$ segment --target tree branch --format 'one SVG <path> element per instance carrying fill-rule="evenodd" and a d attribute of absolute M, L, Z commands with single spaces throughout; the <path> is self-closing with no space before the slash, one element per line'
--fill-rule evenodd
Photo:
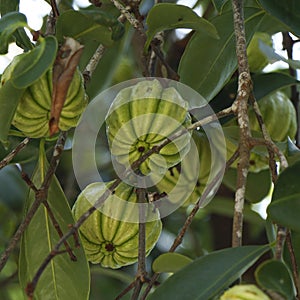
<path fill-rule="evenodd" d="M 249 142 L 249 138 L 251 138 L 251 134 L 249 126 L 249 121 L 247 107 L 248 109 L 248 101 L 252 86 L 251 78 L 249 70 L 246 48 L 245 28 L 243 10 L 243 0 L 232 0 L 234 24 L 234 29 L 236 40 L 236 52 L 238 63 L 238 69 L 239 75 L 237 97 L 233 105 L 236 112 L 239 126 L 240 139 L 239 144 L 239 162 L 237 168 L 237 182 L 236 186 L 234 214 L 233 221 L 232 242 L 232 246 L 235 247 L 242 245 L 243 214 L 246 184 L 249 167 L 249 159 L 250 155 Z"/>

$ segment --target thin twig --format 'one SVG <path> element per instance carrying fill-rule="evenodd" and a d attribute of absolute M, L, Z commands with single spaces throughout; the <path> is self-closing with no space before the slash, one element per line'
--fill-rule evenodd
<path fill-rule="evenodd" d="M 186 220 L 182 228 L 174 240 L 173 243 L 168 252 L 174 252 L 177 248 L 182 242 L 185 234 L 188 229 L 190 226 L 196 214 L 200 208 L 202 204 L 203 203 L 219 181 L 222 178 L 224 169 L 223 171 L 222 169 L 208 185 L 206 189 L 204 191 L 202 195 L 196 203 Z M 141 298 L 141 300 L 145 300 L 151 289 L 156 282 L 160 274 L 158 273 L 154 273 L 149 282 Z M 233 163 L 238 157 L 239 153 L 240 152 L 236 151 L 235 152 L 229 159 L 226 163 L 225 170 L 226 171 Z"/>
<path fill-rule="evenodd" d="M 249 125 L 248 111 L 247 110 L 249 97 L 252 87 L 251 77 L 250 75 L 246 50 L 246 45 L 245 28 L 243 10 L 243 0 L 232 0 L 234 24 L 234 29 L 236 40 L 236 51 L 238 62 L 238 67 L 239 75 L 237 97 L 234 104 L 236 107 L 237 117 L 240 130 L 239 131 L 240 135 L 239 148 L 239 162 L 237 168 L 237 180 L 235 198 L 232 237 L 232 246 L 235 247 L 242 245 L 243 217 L 243 213 L 246 185 L 249 166 L 250 151 L 249 146 L 249 139 L 251 136 Z"/>
<path fill-rule="evenodd" d="M 296 290 L 296 298 L 299 299 L 300 295 L 300 288 L 299 271 L 298 266 L 296 258 L 292 241 L 291 234 L 290 230 L 288 230 L 286 237 L 286 242 L 288 250 L 290 255 L 291 261 L 293 278 Z"/>
<path fill-rule="evenodd" d="M 25 147 L 29 142 L 30 140 L 27 136 L 21 143 L 16 146 L 16 148 L 11 151 L 5 158 L 0 161 L 0 170 L 11 162 L 11 161 L 21 150 L 25 148 Z"/>
<path fill-rule="evenodd" d="M 39 189 L 35 199 L 26 216 L 19 226 L 16 232 L 9 242 L 8 246 L 2 254 L 0 260 L 0 271 L 3 269 L 11 253 L 18 243 L 24 232 L 28 226 L 34 215 L 41 204 L 45 200 L 47 196 L 47 190 L 49 187 L 52 178 L 56 170 L 62 150 L 63 149 L 66 137 L 66 133 L 62 132 L 59 137 L 53 153 L 49 168 L 45 177 L 44 183 L 42 185 L 41 189 Z"/>

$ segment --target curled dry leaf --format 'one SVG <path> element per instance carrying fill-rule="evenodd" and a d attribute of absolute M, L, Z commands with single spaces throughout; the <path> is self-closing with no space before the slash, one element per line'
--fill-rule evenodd
<path fill-rule="evenodd" d="M 78 64 L 83 50 L 83 46 L 72 38 L 67 37 L 64 43 L 59 50 L 53 67 L 53 75 L 52 79 L 53 83 L 53 88 L 51 110 L 49 123 L 49 127 L 50 135 L 55 134 L 59 129 L 58 125 L 62 109 L 64 105 L 69 87 Z"/>

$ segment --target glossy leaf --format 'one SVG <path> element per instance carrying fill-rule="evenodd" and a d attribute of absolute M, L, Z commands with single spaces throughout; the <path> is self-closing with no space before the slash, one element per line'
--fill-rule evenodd
<path fill-rule="evenodd" d="M 295 231 L 300 232 L 299 211 L 300 213 L 300 193 L 296 194 L 293 194 L 277 200 L 273 202 L 269 205 L 267 209 L 267 213 L 271 220 L 277 224 L 284 226 Z"/>
<path fill-rule="evenodd" d="M 277 18 L 282 22 L 289 26 L 292 32 L 296 35 L 300 36 L 300 29 L 298 25 L 300 22 L 300 2 L 297 0 L 289 0 L 285 1 L 277 0 L 259 0 L 260 4 L 262 5 L 264 9 Z"/>
<path fill-rule="evenodd" d="M 155 290 L 149 297 L 150 300 L 171 299 L 207 300 L 218 294 L 223 289 L 227 287 L 238 278 L 263 254 L 271 248 L 267 245 L 265 246 L 247 246 L 225 249 L 213 252 L 197 259 L 170 277 Z"/>
<path fill-rule="evenodd" d="M 52 260 L 41 276 L 34 294 L 34 299 L 54 299 L 58 300 L 65 299 L 70 299 L 81 300 L 88 299 L 89 291 L 89 269 L 82 246 L 81 248 L 75 248 L 74 241 L 71 237 L 68 241 L 77 258 L 77 262 L 71 261 L 67 253 L 59 255 Z M 26 285 L 30 282 L 43 261 L 58 241 L 59 237 L 50 219 L 47 211 L 43 205 L 41 205 L 31 221 L 22 237 L 20 249 L 19 268 L 19 274 L 21 286 L 25 289 Z M 56 177 L 53 177 L 48 193 L 48 202 L 57 221 L 64 233 L 68 230 L 68 225 L 75 223 L 68 203 Z M 44 151 L 41 151 L 39 161 L 32 179 L 36 186 L 40 187 L 44 179 L 46 171 L 48 167 Z M 26 203 L 25 214 L 33 203 L 35 198 L 34 193 L 30 190 Z"/>
<path fill-rule="evenodd" d="M 19 0 L 1 0 L 0 3 L 0 12 L 2 16 L 3 16 L 8 13 L 13 11 L 17 11 L 19 6 Z"/>
<path fill-rule="evenodd" d="M 27 20 L 25 15 L 21 13 L 17 12 L 10 12 L 12 13 L 8 13 L 1 18 L 0 21 L 0 54 L 4 54 L 8 52 L 8 45 L 10 41 L 10 38 L 12 35 L 18 28 L 23 27 L 27 27 Z"/>
<path fill-rule="evenodd" d="M 210 22 L 205 19 L 200 17 L 190 8 L 186 6 L 170 3 L 161 3 L 154 6 L 149 12 L 146 21 L 148 27 L 147 34 L 147 40 L 145 44 L 145 49 L 148 49 L 151 41 L 157 32 L 164 30 L 178 28 L 186 28 L 193 29 L 197 31 L 201 31 L 204 35 L 208 35 L 214 39 L 218 39 L 218 33 L 215 27 Z"/>
<path fill-rule="evenodd" d="M 211 22 L 216 28 L 220 37 L 218 40 L 200 32 L 196 32 L 192 37 L 187 46 L 180 62 L 179 69 L 180 81 L 191 87 L 201 94 L 209 102 L 222 88 L 230 78 L 236 69 L 237 65 L 235 50 L 235 38 L 233 30 L 233 26 L 227 26 L 232 23 L 233 17 L 231 12 L 227 12 L 214 18 Z M 264 14 L 262 10 L 254 8 L 245 8 L 245 20 L 247 41 L 259 27 L 260 22 L 263 18 Z"/>
<path fill-rule="evenodd" d="M 112 36 L 111 38 L 112 32 L 109 27 L 101 25 L 96 22 L 91 18 L 77 11 L 71 10 L 67 10 L 59 16 L 57 20 L 56 27 L 56 35 L 59 41 L 62 42 L 65 36 L 71 37 L 79 41 L 82 45 L 88 46 L 92 41 L 96 41 L 106 46 L 111 46 L 113 43 Z"/>
<path fill-rule="evenodd" d="M 288 269 L 285 264 L 281 261 L 277 260 L 269 260 L 264 262 L 256 269 L 255 273 L 255 277 L 257 282 L 262 288 L 280 293 L 286 299 L 294 299 L 294 289 L 292 280 Z"/>
<path fill-rule="evenodd" d="M 24 54 L 22 58 L 15 67 L 12 72 L 11 80 L 13 84 L 16 88 L 22 89 L 27 87 L 33 83 L 43 75 L 53 64 L 56 56 L 57 48 L 58 47 L 56 38 L 53 36 L 47 36 L 46 38 L 42 38 L 38 46 L 31 51 Z"/>
<path fill-rule="evenodd" d="M 20 98 L 22 95 L 25 89 L 19 89 L 14 86 L 10 80 L 9 80 L 1 87 L 0 88 L 0 141 L 3 143 L 7 143 L 7 138 L 13 117 Z"/>
<path fill-rule="evenodd" d="M 192 262 L 192 261 L 193 260 L 186 256 L 179 253 L 163 253 L 155 259 L 152 265 L 152 270 L 157 273 L 168 272 L 174 273 L 181 269 L 188 264 Z"/>

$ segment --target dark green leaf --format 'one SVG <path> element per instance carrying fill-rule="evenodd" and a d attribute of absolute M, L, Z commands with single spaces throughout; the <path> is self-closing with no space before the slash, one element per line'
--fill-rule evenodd
<path fill-rule="evenodd" d="M 218 39 L 218 33 L 214 25 L 205 19 L 198 16 L 192 9 L 187 6 L 169 3 L 161 3 L 154 6 L 149 12 L 146 21 L 148 27 L 147 34 L 147 40 L 145 44 L 145 49 L 148 49 L 151 41 L 157 32 L 164 30 L 178 28 L 188 28 L 193 29 L 197 31 L 201 31 L 205 35 L 209 36 L 213 39 Z"/>
<path fill-rule="evenodd" d="M 197 259 L 170 277 L 155 290 L 154 293 L 150 295 L 149 300 L 172 299 L 206 300 L 211 298 L 217 294 L 223 289 L 227 287 L 238 278 L 264 253 L 271 248 L 267 245 L 265 246 L 247 246 L 225 249 L 213 252 Z"/>
<path fill-rule="evenodd" d="M 277 200 L 273 202 L 268 206 L 267 211 L 268 216 L 277 224 L 287 227 L 296 231 L 300 233 L 300 223 L 299 219 L 300 207 L 300 193 L 296 194 L 294 193 L 289 196 L 284 197 Z"/>
<path fill-rule="evenodd" d="M 16 40 L 16 44 L 26 52 L 33 49 L 33 47 L 34 47 L 24 29 L 25 28 L 19 28 L 15 31 L 14 36 Z"/>
<path fill-rule="evenodd" d="M 155 259 L 152 265 L 152 270 L 157 273 L 168 272 L 174 273 L 178 271 L 188 264 L 192 262 L 192 261 L 193 260 L 186 256 L 179 253 L 163 253 Z"/>
<path fill-rule="evenodd" d="M 7 53 L 8 49 L 8 45 L 10 41 L 10 39 L 12 35 L 18 28 L 23 27 L 28 27 L 27 22 L 26 16 L 24 14 L 17 12 L 10 12 L 3 16 L 0 20 L 0 54 L 4 54 Z"/>
<path fill-rule="evenodd" d="M 291 165 L 296 162 L 300 160 L 300 150 L 288 136 L 287 142 L 286 153 L 286 154 L 289 164 L 290 165 Z"/>
<path fill-rule="evenodd" d="M 260 202 L 263 198 L 267 196 L 270 190 L 271 186 L 271 176 L 269 170 L 264 170 L 257 173 L 249 172 L 247 179 L 245 196 L 247 200 L 253 203 Z M 236 190 L 237 174 L 236 169 L 230 169 L 226 171 L 226 172 L 223 178 L 223 183 L 227 186 L 234 191 Z M 259 185 L 256 183 L 260 183 Z"/>
<path fill-rule="evenodd" d="M 112 36 L 111 38 L 112 33 L 111 29 L 107 26 L 101 25 L 96 22 L 91 18 L 77 11 L 72 10 L 68 10 L 60 15 L 57 20 L 56 27 L 56 33 L 58 40 L 62 42 L 65 36 L 71 37 L 79 41 L 82 45 L 88 46 L 93 40 L 106 46 L 111 46 L 113 43 Z"/>
<path fill-rule="evenodd" d="M 201 94 L 209 102 L 222 88 L 230 78 L 234 72 L 237 66 L 235 47 L 235 38 L 232 23 L 233 17 L 231 12 L 227 12 L 214 18 L 211 23 L 217 28 L 220 39 L 215 39 L 201 32 L 196 32 L 192 37 L 187 46 L 180 62 L 179 69 L 180 81 L 191 87 Z M 258 30 L 260 22 L 263 18 L 264 14 L 263 10 L 252 8 L 245 8 L 245 21 L 247 33 L 247 40 L 249 40 L 255 31 Z"/>
<path fill-rule="evenodd" d="M 221 14 L 222 9 L 224 5 L 228 0 L 213 0 L 213 3 L 215 7 L 219 14 L 220 12 Z"/>
<path fill-rule="evenodd" d="M 277 201 L 282 198 L 285 198 L 292 195 L 300 193 L 299 175 L 300 173 L 300 161 L 299 161 L 290 166 L 282 172 L 281 172 L 275 185 L 272 197 L 272 201 Z"/>
<path fill-rule="evenodd" d="M 89 289 L 89 270 L 85 255 L 82 247 L 76 249 L 73 238 L 68 241 L 77 258 L 77 262 L 71 261 L 67 253 L 59 255 L 52 260 L 41 276 L 38 284 L 34 293 L 35 299 L 45 299 L 45 295 L 49 299 L 68 299 L 81 300 L 88 299 Z M 50 219 L 47 211 L 44 206 L 40 206 L 38 210 L 32 219 L 22 238 L 20 247 L 19 274 L 21 286 L 25 289 L 26 285 L 30 282 L 43 261 L 58 241 L 59 237 Z M 67 201 L 58 181 L 54 175 L 48 193 L 48 203 L 59 225 L 64 233 L 69 229 L 68 225 L 74 223 L 71 211 Z M 33 176 L 32 180 L 37 187 L 40 187 L 44 179 L 48 164 L 43 150 L 41 150 L 39 162 Z M 30 190 L 27 200 L 25 214 L 35 199 L 34 193 Z"/>
<path fill-rule="evenodd" d="M 292 280 L 288 269 L 285 264 L 281 261 L 277 260 L 269 260 L 264 262 L 256 269 L 255 273 L 255 277 L 258 284 L 264 289 L 274 291 L 279 293 L 287 299 L 294 299 L 295 295 L 294 294 L 294 289 Z"/>
<path fill-rule="evenodd" d="M 260 4 L 264 7 L 264 9 L 277 18 L 282 22 L 289 26 L 292 32 L 297 35 L 300 36 L 300 30 L 299 26 L 300 22 L 300 2 L 297 0 L 288 0 L 284 1 L 278 0 L 259 0 Z"/>
<path fill-rule="evenodd" d="M 47 36 L 46 38 L 42 38 L 38 46 L 31 51 L 23 54 L 22 58 L 15 67 L 12 72 L 11 80 L 14 85 L 19 89 L 27 87 L 33 83 L 43 75 L 53 64 L 56 56 L 57 48 L 57 39 L 53 36 Z"/>
<path fill-rule="evenodd" d="M 0 141 L 3 143 L 7 143 L 7 138 L 13 117 L 19 100 L 23 93 L 25 89 L 19 89 L 14 86 L 10 80 L 0 87 Z"/>
<path fill-rule="evenodd" d="M 19 0 L 1 0 L 0 3 L 0 12 L 2 16 L 3 16 L 8 13 L 14 11 L 18 11 L 19 7 Z"/>

